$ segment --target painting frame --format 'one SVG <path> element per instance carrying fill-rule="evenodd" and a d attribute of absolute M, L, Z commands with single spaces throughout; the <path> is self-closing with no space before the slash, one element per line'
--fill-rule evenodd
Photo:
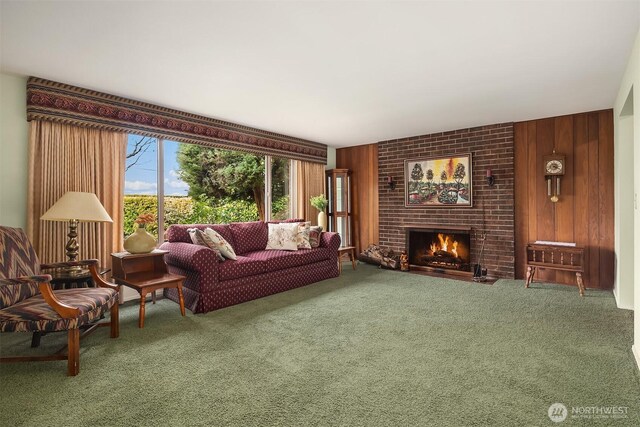
<path fill-rule="evenodd" d="M 404 160 L 404 188 L 405 192 L 404 203 L 406 208 L 473 208 L 473 191 L 472 180 L 473 174 L 471 153 L 458 154 L 424 157 Z M 441 180 L 442 173 L 446 174 L 447 180 Z M 427 179 L 429 170 L 432 170 L 431 179 Z M 462 164 L 462 169 L 464 173 L 460 173 L 458 164 Z M 420 179 L 416 180 L 419 175 Z"/>

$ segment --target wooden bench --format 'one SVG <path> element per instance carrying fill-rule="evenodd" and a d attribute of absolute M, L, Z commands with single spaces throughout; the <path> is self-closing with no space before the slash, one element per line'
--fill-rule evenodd
<path fill-rule="evenodd" d="M 582 276 L 584 269 L 584 248 L 576 246 L 553 244 L 552 242 L 546 243 L 541 243 L 537 242 L 528 244 L 526 249 L 527 255 L 526 289 L 533 281 L 533 277 L 537 268 L 574 272 L 576 276 L 576 280 L 580 296 L 584 296 L 585 287 Z"/>

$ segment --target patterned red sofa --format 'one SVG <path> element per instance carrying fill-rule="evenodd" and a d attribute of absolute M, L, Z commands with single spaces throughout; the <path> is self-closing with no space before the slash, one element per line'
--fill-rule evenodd
<path fill-rule="evenodd" d="M 171 225 L 167 231 L 165 242 L 159 248 L 170 252 L 164 256 L 169 272 L 186 276 L 183 286 L 185 306 L 195 313 L 203 313 L 299 287 L 338 276 L 338 249 L 340 245 L 340 236 L 336 233 L 322 232 L 318 248 L 293 251 L 265 250 L 268 238 L 268 224 L 259 220 L 258 222 L 236 223 L 221 225 Z M 196 228 L 203 230 L 208 227 L 212 228 L 223 236 L 235 250 L 237 257 L 236 261 L 231 260 L 219 261 L 214 251 L 207 247 L 193 244 L 187 229 Z M 165 296 L 178 302 L 177 289 L 165 289 Z"/>

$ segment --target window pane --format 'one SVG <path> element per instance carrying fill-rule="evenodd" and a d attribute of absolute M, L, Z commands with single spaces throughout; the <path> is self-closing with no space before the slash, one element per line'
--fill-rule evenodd
<path fill-rule="evenodd" d="M 136 226 L 134 222 L 140 214 L 153 214 L 157 219 L 158 206 L 157 159 L 158 140 L 154 138 L 129 134 L 126 160 L 125 181 L 124 216 L 124 235 L 128 236 L 135 231 Z M 156 237 L 158 236 L 157 222 L 146 226 L 147 230 Z"/>
<path fill-rule="evenodd" d="M 339 216 L 335 219 L 337 219 L 337 231 L 340 235 L 341 239 L 341 246 L 348 246 L 348 243 L 346 239 L 348 235 L 347 230 L 347 222 L 346 218 L 342 216 Z"/>
<path fill-rule="evenodd" d="M 278 220 L 283 220 L 291 217 L 290 206 L 290 160 L 282 158 L 273 157 L 271 164 L 271 219 Z"/>
<path fill-rule="evenodd" d="M 164 225 L 165 231 L 171 224 L 204 223 L 208 223 L 206 216 L 199 217 L 193 214 L 196 210 L 193 205 L 193 201 L 189 195 L 189 185 L 181 178 L 181 170 L 177 160 L 177 156 L 179 149 L 182 144 L 178 142 L 164 140 L 164 157 L 163 161 L 164 177 Z M 201 219 L 203 221 L 194 221 Z"/>
<path fill-rule="evenodd" d="M 174 224 L 209 224 L 252 221 L 264 218 L 264 176 L 265 160 L 264 156 L 236 151 L 205 147 L 199 145 L 165 141 L 164 149 L 165 197 L 165 227 Z"/>
<path fill-rule="evenodd" d="M 341 212 L 345 210 L 344 203 L 343 195 L 344 189 L 344 180 L 343 176 L 337 176 L 336 179 L 336 188 L 335 192 L 336 202 L 336 211 Z"/>

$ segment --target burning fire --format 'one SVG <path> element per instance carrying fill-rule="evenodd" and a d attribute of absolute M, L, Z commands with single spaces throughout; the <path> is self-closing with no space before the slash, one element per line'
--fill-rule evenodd
<path fill-rule="evenodd" d="M 435 254 L 436 252 L 440 251 L 449 252 L 453 254 L 454 256 L 458 257 L 457 248 L 459 242 L 455 241 L 450 242 L 450 236 L 444 236 L 443 234 L 439 233 L 437 236 L 439 240 L 440 244 L 432 243 L 430 247 L 431 252 Z M 449 249 L 449 245 L 452 247 Z"/>

